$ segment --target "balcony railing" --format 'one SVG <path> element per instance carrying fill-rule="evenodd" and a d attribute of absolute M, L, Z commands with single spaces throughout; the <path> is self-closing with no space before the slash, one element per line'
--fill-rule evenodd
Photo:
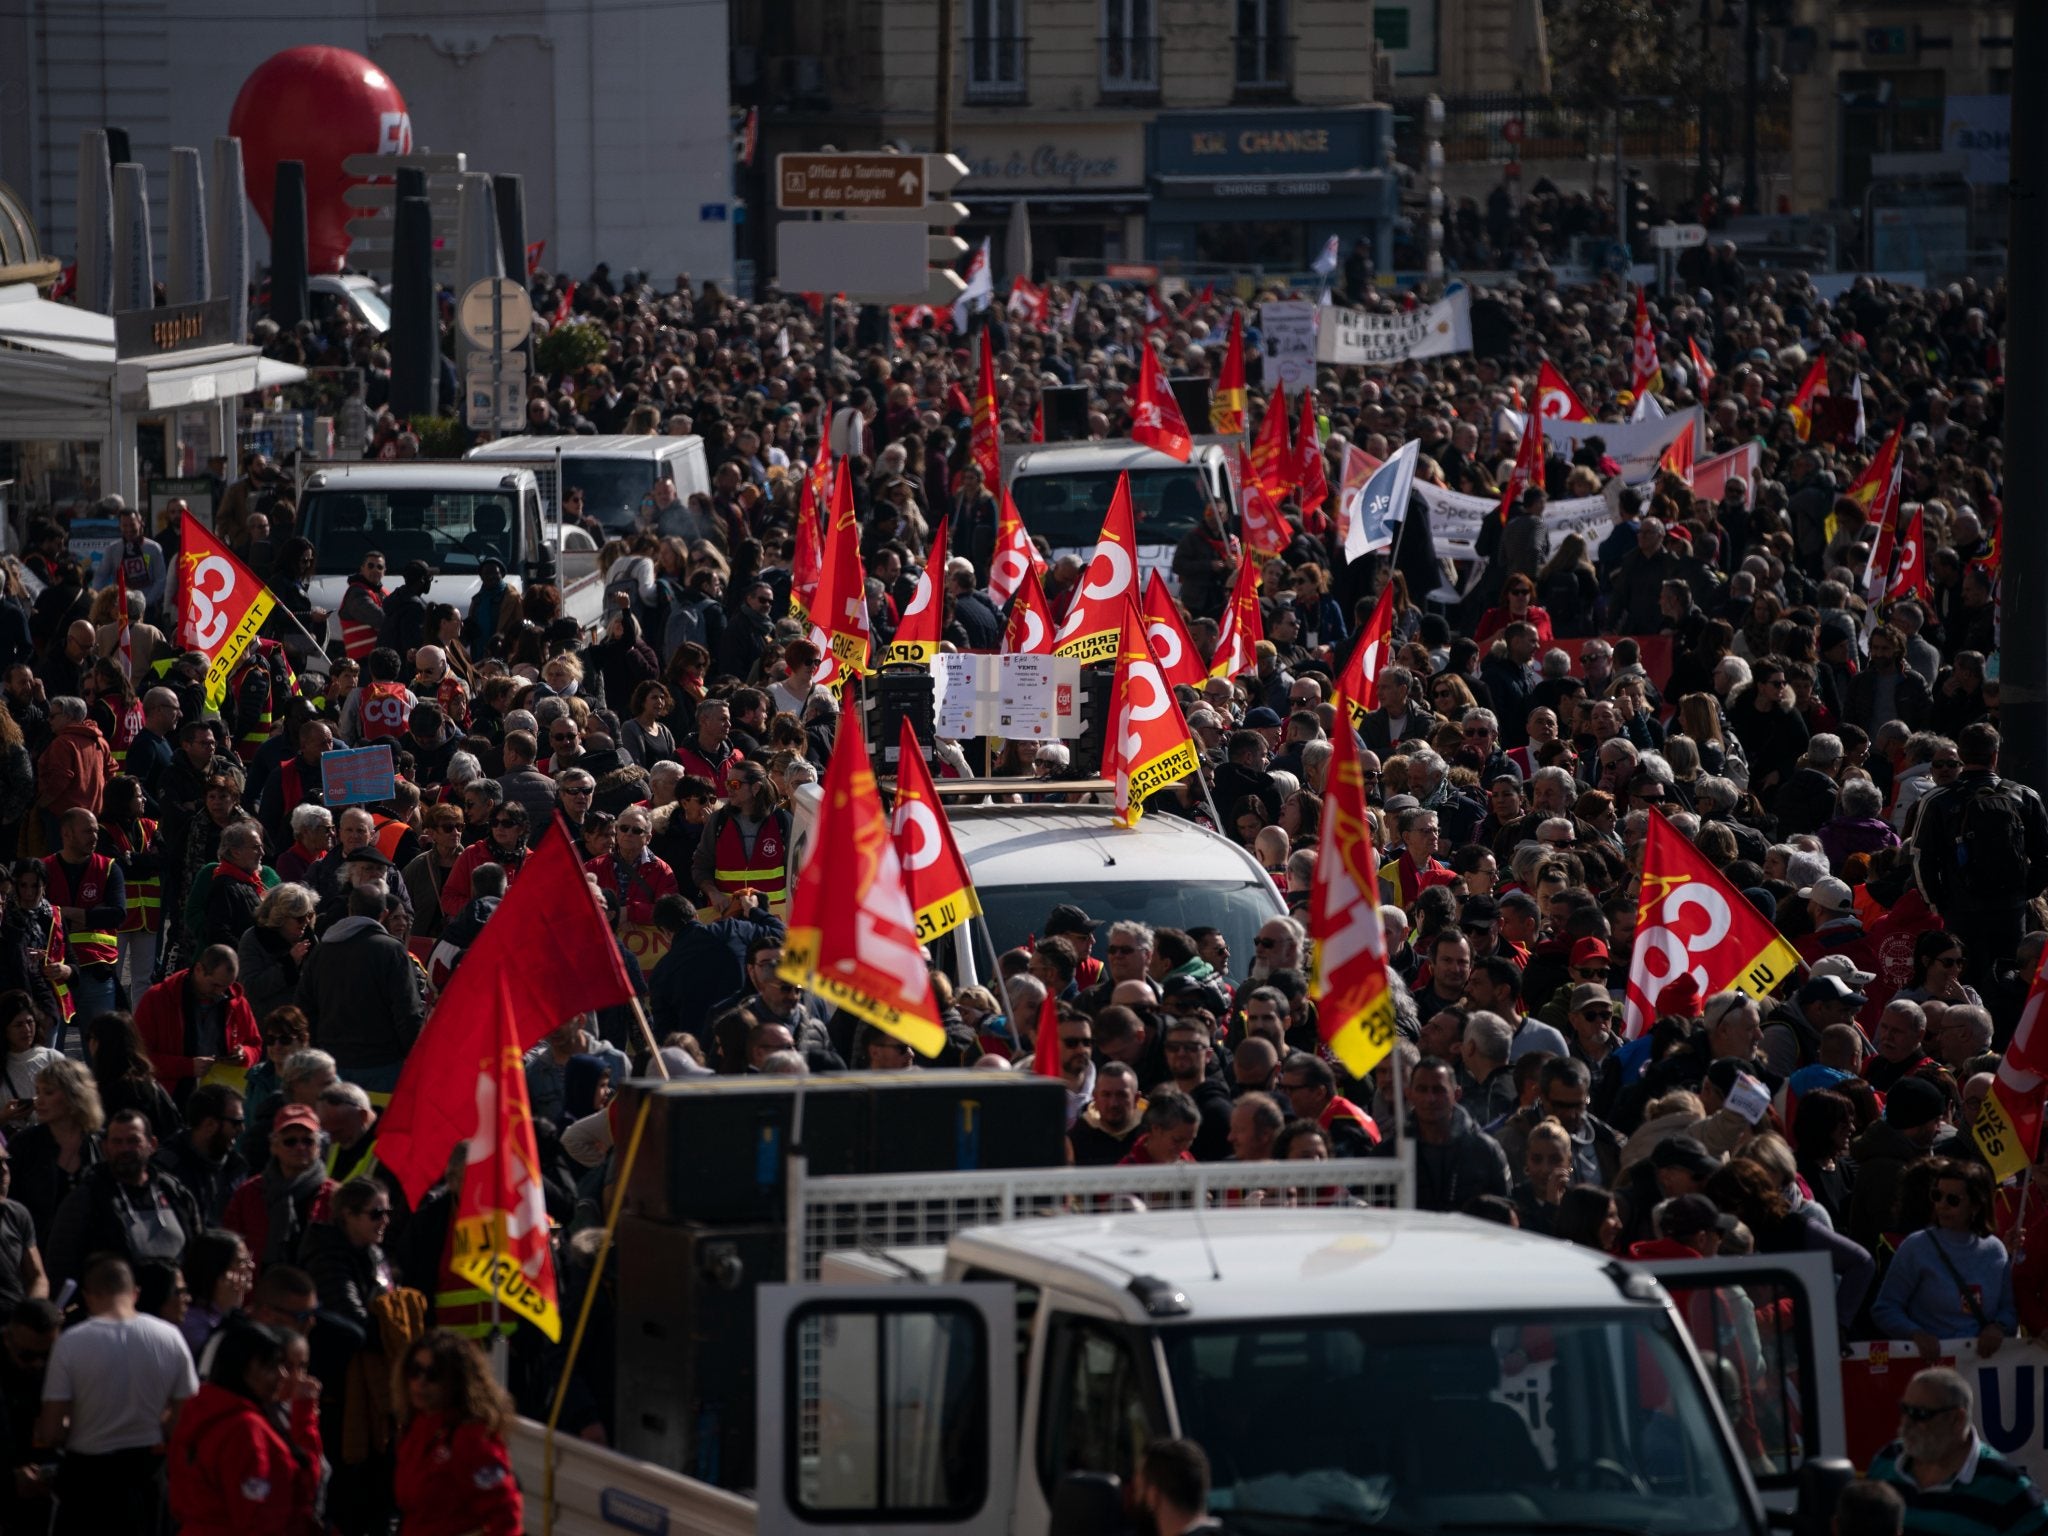
<path fill-rule="evenodd" d="M 969 37 L 966 43 L 965 100 L 977 103 L 1021 103 L 1027 99 L 1027 76 L 1028 39 L 1021 37 Z"/>
<path fill-rule="evenodd" d="M 1100 82 L 1102 97 L 1126 102 L 1156 100 L 1160 93 L 1160 39 L 1155 36 L 1111 36 L 1100 39 L 1099 48 Z"/>
<path fill-rule="evenodd" d="M 1276 34 L 1238 36 L 1234 41 L 1234 90 L 1237 97 L 1264 100 L 1290 97 L 1293 91 L 1294 37 Z"/>

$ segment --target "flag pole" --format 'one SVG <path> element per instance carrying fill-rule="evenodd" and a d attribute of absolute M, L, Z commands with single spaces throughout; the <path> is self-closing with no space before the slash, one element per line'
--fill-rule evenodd
<path fill-rule="evenodd" d="M 280 603 L 273 607 L 272 614 L 281 615 L 304 637 L 325 666 L 331 670 L 332 663 L 322 644 L 292 611 Z"/>
<path fill-rule="evenodd" d="M 661 1055 L 659 1046 L 643 1007 L 636 994 L 629 1001 L 638 1027 L 650 1053 L 650 1059 L 659 1077 L 667 1081 L 671 1075 L 667 1066 Z"/>

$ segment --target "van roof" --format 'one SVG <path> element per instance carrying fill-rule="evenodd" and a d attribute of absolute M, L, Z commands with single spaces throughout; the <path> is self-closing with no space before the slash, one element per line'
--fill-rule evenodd
<path fill-rule="evenodd" d="M 1110 441 L 1077 444 L 1070 446 L 1033 446 L 1016 459 L 1010 470 L 1013 479 L 1021 476 L 1184 468 L 1195 468 L 1195 459 L 1186 464 L 1159 451 L 1126 442 Z M 1203 457 L 1220 451 L 1212 445 L 1198 444 L 1195 452 Z"/>
<path fill-rule="evenodd" d="M 700 436 L 659 436 L 647 434 L 579 435 L 556 435 L 502 437 L 474 448 L 465 457 L 471 460 L 553 458 L 558 450 L 563 456 L 656 460 L 667 458 L 701 443 Z"/>
<path fill-rule="evenodd" d="M 531 470 L 519 467 L 460 461 L 415 460 L 400 462 L 324 462 L 310 466 L 306 488 L 334 487 L 346 484 L 360 487 L 401 486 L 470 491 L 498 488 L 508 476 L 525 476 L 530 483 L 533 479 Z"/>
<path fill-rule="evenodd" d="M 1212 881 L 1234 874 L 1257 882 L 1268 877 L 1249 851 L 1195 823 L 1173 816 L 1146 816 L 1134 830 L 1115 826 L 1111 806 L 948 805 L 946 814 L 956 842 L 978 885 L 1040 885 L 1084 867 L 1089 883 Z"/>
<path fill-rule="evenodd" d="M 1136 1324 L 1372 1313 L 1609 1309 L 1629 1303 L 1606 1268 L 1612 1261 L 1595 1251 L 1465 1217 L 1369 1208 L 1302 1210 L 1260 1208 L 1134 1213 L 1028 1220 L 959 1232 L 949 1245 L 949 1271 L 983 1270 L 1084 1298 Z M 1157 1277 L 1186 1298 L 1185 1314 L 1167 1318 L 1150 1311 L 1130 1287 L 1136 1277 Z"/>

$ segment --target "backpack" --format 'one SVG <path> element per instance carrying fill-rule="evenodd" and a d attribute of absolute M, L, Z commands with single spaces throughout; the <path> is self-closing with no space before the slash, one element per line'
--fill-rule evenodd
<path fill-rule="evenodd" d="M 662 639 L 662 654 L 664 658 L 672 656 L 679 645 L 687 641 L 704 647 L 707 629 L 705 618 L 708 600 L 691 601 L 686 593 L 676 591 L 668 582 L 663 584 L 668 590 L 669 601 Z"/>
<path fill-rule="evenodd" d="M 2027 836 L 2018 795 L 2009 787 L 1995 780 L 1968 790 L 1956 823 L 1956 871 L 1968 880 L 1972 890 L 1987 896 L 2002 890 L 2024 894 L 2028 884 Z"/>

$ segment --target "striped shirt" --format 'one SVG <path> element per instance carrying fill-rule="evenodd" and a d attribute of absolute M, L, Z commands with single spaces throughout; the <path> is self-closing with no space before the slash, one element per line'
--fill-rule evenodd
<path fill-rule="evenodd" d="M 2048 1506 L 2025 1472 L 1978 1437 L 1969 1458 L 1950 1482 L 1922 1488 L 1908 1468 L 1901 1443 L 1894 1442 L 1878 1454 L 1869 1468 L 1869 1479 L 1890 1484 L 1906 1502 L 1905 1531 L 1912 1536 L 2029 1536 L 2048 1531 Z"/>

